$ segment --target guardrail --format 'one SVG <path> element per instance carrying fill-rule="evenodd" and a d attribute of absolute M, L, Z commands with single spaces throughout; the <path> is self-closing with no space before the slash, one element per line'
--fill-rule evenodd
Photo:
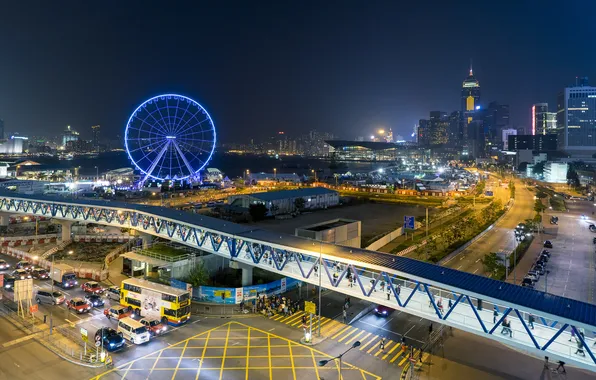
<path fill-rule="evenodd" d="M 136 240 L 129 240 L 127 243 L 114 249 L 106 256 L 102 269 L 106 269 L 108 268 L 110 263 L 116 259 L 121 254 L 125 252 L 130 250 L 135 244 Z"/>
<path fill-rule="evenodd" d="M 137 236 L 126 235 L 120 234 L 90 234 L 78 235 L 78 234 L 73 236 L 73 241 L 78 242 L 124 242 L 134 240 L 138 238 Z"/>

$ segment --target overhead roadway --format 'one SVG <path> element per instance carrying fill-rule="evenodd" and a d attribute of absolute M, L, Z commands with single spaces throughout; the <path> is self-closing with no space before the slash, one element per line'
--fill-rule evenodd
<path fill-rule="evenodd" d="M 350 296 L 364 299 L 435 322 L 444 324 L 509 345 L 528 354 L 541 358 L 545 356 L 596 372 L 596 358 L 591 350 L 594 340 L 591 333 L 596 330 L 596 306 L 582 302 L 411 259 L 378 252 L 334 245 L 237 224 L 209 217 L 153 206 L 93 200 L 56 198 L 38 195 L 24 195 L 3 191 L 0 195 L 0 213 L 48 216 L 61 219 L 130 228 L 247 264 L 337 291 Z M 573 330 L 585 355 L 576 354 L 579 346 L 571 336 Z M 506 317 L 509 322 L 511 333 L 501 326 Z M 534 329 L 529 328 L 529 314 L 535 317 Z M 355 280 L 350 284 L 346 278 L 349 272 Z M 493 308 L 498 309 L 498 317 L 494 321 Z"/>

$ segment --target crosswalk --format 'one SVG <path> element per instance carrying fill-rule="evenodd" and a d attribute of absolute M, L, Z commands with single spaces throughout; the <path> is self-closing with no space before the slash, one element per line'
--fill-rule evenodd
<path fill-rule="evenodd" d="M 357 348 L 362 352 L 373 356 L 390 363 L 394 363 L 401 367 L 407 362 L 410 351 L 410 347 L 403 347 L 400 341 L 395 341 L 385 338 L 385 345 L 384 349 L 379 348 L 383 336 L 378 335 L 356 327 L 351 326 L 329 318 L 321 317 L 321 335 L 326 336 L 335 341 L 350 346 L 356 341 L 360 341 L 361 345 Z M 310 326 L 310 315 L 301 311 L 289 316 L 285 316 L 281 313 L 268 318 L 280 322 L 295 328 L 301 329 L 303 324 L 303 317 L 306 317 L 306 326 Z M 313 316 L 313 332 L 317 326 L 317 316 Z M 418 355 L 418 349 L 414 348 L 413 354 Z"/>

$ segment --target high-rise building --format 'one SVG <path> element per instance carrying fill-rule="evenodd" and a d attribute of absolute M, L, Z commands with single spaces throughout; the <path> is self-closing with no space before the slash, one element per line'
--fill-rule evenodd
<path fill-rule="evenodd" d="M 420 119 L 419 122 L 417 130 L 417 142 L 419 146 L 426 147 L 426 146 L 430 145 L 430 141 L 429 137 L 430 131 L 430 121 L 425 119 Z"/>
<path fill-rule="evenodd" d="M 93 151 L 94 149 L 97 153 L 100 149 L 99 143 L 100 131 L 100 125 L 95 125 L 91 127 L 92 129 L 92 141 Z"/>
<path fill-rule="evenodd" d="M 64 131 L 62 138 L 62 146 L 66 146 L 69 141 L 78 141 L 79 139 L 79 133 L 73 129 L 71 129 L 71 126 L 67 126 L 67 127 Z"/>
<path fill-rule="evenodd" d="M 522 135 L 512 134 L 508 136 L 508 151 L 530 150 L 540 152 L 548 152 L 557 150 L 557 135 L 551 134 L 544 135 L 540 134 L 536 135 Z"/>
<path fill-rule="evenodd" d="M 531 126 L 532 130 L 531 134 L 535 135 L 538 134 L 543 134 L 541 135 L 557 133 L 556 126 L 556 113 L 548 112 L 548 103 L 536 103 L 531 108 Z"/>
<path fill-rule="evenodd" d="M 448 139 L 449 119 L 446 112 L 438 111 L 430 111 L 429 138 L 429 145 L 442 145 L 447 143 Z"/>
<path fill-rule="evenodd" d="M 463 81 L 461 93 L 461 114 L 460 137 L 463 141 L 467 140 L 466 132 L 468 124 L 470 124 L 473 119 L 474 112 L 480 107 L 480 88 L 478 80 L 474 77 L 472 68 L 470 65 L 469 76 Z"/>
<path fill-rule="evenodd" d="M 567 87 L 558 95 L 557 125 L 559 150 L 571 152 L 592 152 L 596 150 L 596 87 L 589 86 L 587 78 L 583 78 L 573 87 Z"/>
<path fill-rule="evenodd" d="M 506 150 L 510 149 L 509 148 L 508 141 L 508 136 L 515 135 L 517 135 L 517 130 L 515 129 L 503 129 L 502 132 L 503 149 Z"/>
<path fill-rule="evenodd" d="M 460 125 L 461 119 L 459 111 L 455 111 L 450 114 L 449 119 L 448 137 L 448 141 L 450 145 L 455 146 L 461 145 L 461 140 L 460 142 L 461 137 L 459 132 L 460 130 Z"/>

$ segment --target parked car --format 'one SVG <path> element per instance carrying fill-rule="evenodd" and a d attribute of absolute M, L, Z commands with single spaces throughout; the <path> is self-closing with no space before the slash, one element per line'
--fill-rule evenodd
<path fill-rule="evenodd" d="M 81 286 L 82 290 L 87 293 L 91 293 L 100 294 L 104 292 L 104 289 L 98 282 L 94 281 L 90 281 L 83 283 Z"/>
<path fill-rule="evenodd" d="M 32 277 L 30 273 L 24 269 L 16 269 L 10 274 L 18 280 L 20 280 L 31 279 Z"/>
<path fill-rule="evenodd" d="M 532 279 L 531 278 L 525 277 L 522 281 L 521 285 L 524 287 L 534 288 L 534 283 Z"/>
<path fill-rule="evenodd" d="M 537 264 L 531 269 L 534 271 L 535 271 L 541 275 L 544 275 L 545 273 L 545 271 L 544 266 L 540 265 L 541 264 Z"/>
<path fill-rule="evenodd" d="M 167 329 L 166 325 L 162 324 L 161 320 L 157 319 L 148 318 L 144 318 L 140 320 L 140 323 L 144 325 L 150 333 L 153 336 L 155 336 L 165 333 Z"/>
<path fill-rule="evenodd" d="M 385 317 L 389 315 L 390 313 L 394 311 L 394 310 L 386 306 L 382 305 L 377 305 L 374 310 L 376 315 Z"/>
<path fill-rule="evenodd" d="M 546 254 L 550 259 L 551 255 L 550 251 L 549 251 L 545 249 L 544 248 L 541 252 L 541 255 Z"/>
<path fill-rule="evenodd" d="M 127 307 L 120 305 L 116 305 L 104 310 L 104 315 L 109 319 L 114 318 L 118 320 L 127 317 L 131 316 L 131 310 Z"/>
<path fill-rule="evenodd" d="M 41 289 L 37 291 L 35 299 L 38 304 L 45 303 L 55 305 L 59 305 L 65 302 L 65 296 L 61 292 L 49 289 Z"/>
<path fill-rule="evenodd" d="M 66 302 L 67 309 L 75 311 L 78 313 L 86 313 L 90 312 L 91 308 L 91 305 L 84 299 L 79 297 L 75 297 L 67 301 Z"/>
<path fill-rule="evenodd" d="M 118 301 L 120 300 L 120 288 L 117 286 L 110 286 L 110 287 L 106 289 L 105 294 L 107 298 L 111 300 Z"/>
<path fill-rule="evenodd" d="M 33 269 L 33 265 L 29 262 L 25 260 L 22 260 L 17 263 L 15 267 L 17 269 L 23 269 L 27 271 L 29 271 Z"/>
<path fill-rule="evenodd" d="M 34 268 L 31 272 L 31 276 L 35 279 L 42 280 L 49 279 L 49 274 L 47 270 L 42 268 Z"/>
<path fill-rule="evenodd" d="M 0 259 L 0 270 L 6 270 L 10 268 L 10 264 L 8 263 L 4 260 Z"/>
<path fill-rule="evenodd" d="M 109 351 L 114 351 L 119 349 L 125 346 L 125 341 L 121 334 L 120 335 L 117 331 L 110 327 L 102 327 L 96 331 L 95 336 L 95 341 L 100 342 L 100 346 L 102 346 Z"/>
<path fill-rule="evenodd" d="M 100 295 L 94 294 L 87 294 L 89 295 L 85 295 L 85 298 L 89 304 L 90 304 L 94 307 L 100 307 L 104 306 L 105 303 L 103 299 Z"/>
<path fill-rule="evenodd" d="M 544 243 L 544 248 L 550 248 L 552 249 L 553 247 L 552 242 L 548 240 L 547 239 Z"/>
<path fill-rule="evenodd" d="M 6 289 L 8 291 L 13 291 L 14 289 L 14 287 L 15 277 L 13 277 L 9 275 L 4 275 L 4 289 Z"/>

